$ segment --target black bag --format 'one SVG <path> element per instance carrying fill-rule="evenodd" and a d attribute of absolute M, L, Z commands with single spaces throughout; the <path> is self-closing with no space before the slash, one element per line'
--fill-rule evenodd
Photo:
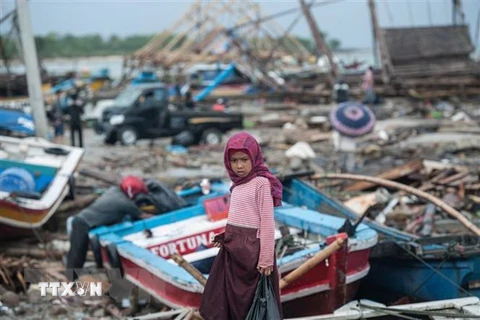
<path fill-rule="evenodd" d="M 256 289 L 253 301 L 245 320 L 280 320 L 280 315 L 277 303 L 271 282 L 271 278 L 264 275 L 262 275 Z"/>
<path fill-rule="evenodd" d="M 159 182 L 154 180 L 147 180 L 146 183 L 149 190 L 149 194 L 139 194 L 136 199 L 137 206 L 147 205 L 151 205 L 155 206 L 156 210 L 156 214 L 161 214 L 186 207 L 188 205 L 185 200 L 176 194 L 175 192 Z"/>

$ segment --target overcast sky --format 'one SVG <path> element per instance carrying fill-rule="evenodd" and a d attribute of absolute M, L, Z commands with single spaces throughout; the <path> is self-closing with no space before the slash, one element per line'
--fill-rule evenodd
<path fill-rule="evenodd" d="M 34 0 L 30 0 L 30 8 L 33 30 L 35 34 L 45 34 L 50 32 L 67 33 L 78 35 L 97 33 L 107 37 L 113 34 L 122 36 L 136 34 L 148 34 L 162 31 L 179 19 L 192 3 L 192 1 L 163 1 L 159 0 L 141 1 L 110 1 Z M 371 47 L 371 28 L 367 0 L 338 0 L 338 3 L 317 7 L 312 10 L 320 28 L 341 41 L 343 47 Z M 377 9 L 381 26 L 386 27 L 415 26 L 441 25 L 450 24 L 452 20 L 452 0 L 377 0 Z M 475 44 L 475 30 L 480 7 L 480 0 L 462 0 L 466 21 L 469 25 L 473 43 Z M 265 16 L 300 6 L 298 1 L 280 1 L 266 0 L 259 3 Z M 303 16 L 292 32 L 301 36 L 311 37 L 310 31 Z M 14 8 L 14 0 L 0 0 L 0 9 L 2 15 Z M 297 12 L 276 20 L 285 28 L 296 18 Z M 0 31 L 5 32 L 5 26 L 0 26 Z"/>

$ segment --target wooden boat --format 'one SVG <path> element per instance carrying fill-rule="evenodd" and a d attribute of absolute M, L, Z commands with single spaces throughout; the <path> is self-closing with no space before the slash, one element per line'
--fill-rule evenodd
<path fill-rule="evenodd" d="M 439 237 L 421 238 L 365 219 L 364 223 L 379 233 L 380 241 L 371 252 L 370 261 L 372 268 L 370 273 L 362 283 L 362 294 L 365 293 L 367 297 L 383 302 L 393 302 L 403 297 L 408 297 L 420 301 L 429 301 L 451 299 L 472 296 L 480 297 L 480 240 L 477 236 L 465 235 Z M 300 193 L 305 200 L 306 207 L 353 220 L 357 219 L 357 215 L 341 204 L 333 200 L 310 185 L 302 181 L 294 180 L 290 187 Z"/>
<path fill-rule="evenodd" d="M 21 99 L 15 99 L 17 100 L 0 101 L 0 135 L 6 135 L 11 136 L 20 137 L 35 136 L 35 127 L 33 118 L 31 114 L 27 110 L 29 107 L 29 101 Z"/>
<path fill-rule="evenodd" d="M 366 319 L 401 319 L 399 318 L 410 319 L 476 319 L 480 317 L 480 300 L 476 297 L 462 298 L 401 305 L 388 307 L 382 304 L 372 301 L 367 300 L 353 301 L 338 309 L 332 314 L 304 318 L 286 319 L 284 320 L 343 320 Z"/>
<path fill-rule="evenodd" d="M 170 259 L 172 253 L 178 252 L 207 276 L 208 264 L 212 262 L 219 249 L 211 246 L 211 237 L 225 229 L 229 195 L 225 187 L 222 195 L 220 190 L 215 197 L 203 197 L 194 205 L 147 220 L 96 229 L 89 234 L 97 247 L 101 247 L 103 261 L 108 262 L 109 267 L 120 268 L 127 280 L 149 293 L 164 304 L 174 308 L 199 307 L 203 286 L 188 273 Z M 348 244 L 324 261 L 282 290 L 281 299 L 285 316 L 303 316 L 330 313 L 353 298 L 361 281 L 368 273 L 370 268 L 368 261 L 370 251 L 377 241 L 377 233 L 365 225 L 360 224 L 354 236 L 348 239 Z M 285 243 L 288 239 L 295 244 L 290 247 L 284 247 L 277 256 L 277 263 L 282 277 L 288 274 L 324 247 L 334 241 L 338 235 L 338 230 L 345 220 L 302 207 L 304 201 L 301 194 L 297 194 L 286 185 L 286 192 L 293 192 L 297 197 L 288 197 L 283 206 L 275 209 L 275 219 L 277 226 L 276 239 Z"/>
<path fill-rule="evenodd" d="M 9 238 L 30 233 L 32 229 L 41 227 L 50 219 L 64 198 L 72 191 L 73 183 L 73 175 L 84 153 L 83 149 L 66 146 L 55 145 L 43 139 L 29 138 L 22 139 L 4 136 L 0 136 L 0 238 Z"/>
<path fill-rule="evenodd" d="M 396 240 L 383 240 L 375 250 L 371 258 L 372 270 L 376 277 L 369 277 L 366 283 L 373 292 L 383 292 L 384 298 L 392 302 L 403 297 L 409 297 L 416 301 L 429 301 L 459 298 L 473 296 L 480 297 L 480 238 L 470 235 L 455 235 L 450 236 L 426 238 L 422 239 L 412 239 L 408 241 Z"/>

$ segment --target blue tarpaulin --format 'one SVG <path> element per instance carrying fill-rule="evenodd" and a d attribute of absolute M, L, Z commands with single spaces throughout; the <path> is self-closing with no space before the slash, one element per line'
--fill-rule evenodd
<path fill-rule="evenodd" d="M 13 133 L 29 136 L 35 136 L 35 126 L 34 121 L 32 115 L 25 113 L 21 111 L 16 110 L 0 109 L 0 129 L 9 131 Z"/>
<path fill-rule="evenodd" d="M 142 71 L 137 77 L 132 80 L 131 84 L 133 85 L 138 84 L 148 83 L 152 83 L 161 82 L 153 71 Z"/>
<path fill-rule="evenodd" d="M 73 79 L 67 79 L 52 87 L 50 91 L 53 93 L 55 93 L 59 91 L 67 91 L 71 89 L 75 88 L 75 80 Z"/>
<path fill-rule="evenodd" d="M 100 79 L 110 79 L 110 75 L 109 70 L 108 68 L 105 68 L 98 70 L 92 74 L 91 79 L 91 80 Z"/>
<path fill-rule="evenodd" d="M 200 93 L 196 95 L 193 99 L 196 102 L 200 101 L 204 99 L 220 84 L 233 72 L 235 71 L 235 65 L 236 64 L 232 63 L 216 77 L 212 83 L 212 84 L 204 88 Z"/>

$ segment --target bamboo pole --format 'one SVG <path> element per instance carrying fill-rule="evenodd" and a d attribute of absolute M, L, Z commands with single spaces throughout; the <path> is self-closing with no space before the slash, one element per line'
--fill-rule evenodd
<path fill-rule="evenodd" d="M 348 236 L 344 233 L 332 243 L 322 250 L 317 253 L 311 258 L 305 262 L 296 269 L 280 280 L 280 289 L 284 288 L 313 268 L 326 259 L 341 248 Z"/>
<path fill-rule="evenodd" d="M 316 44 L 317 50 L 326 56 L 328 60 L 330 69 L 328 75 L 328 79 L 332 88 L 335 84 L 339 74 L 338 68 L 334 60 L 333 54 L 323 36 L 318 28 L 317 22 L 316 22 L 311 13 L 309 6 L 305 2 L 305 0 L 299 0 L 300 2 L 301 8 L 310 28 L 311 31 Z"/>
<path fill-rule="evenodd" d="M 393 69 L 391 59 L 386 42 L 385 35 L 383 29 L 379 25 L 377 17 L 375 0 L 368 0 L 368 2 L 371 18 L 372 28 L 373 26 L 375 40 L 377 41 L 379 48 L 382 67 L 382 79 L 385 84 L 390 83 L 392 70 Z"/>
<path fill-rule="evenodd" d="M 150 41 L 141 48 L 137 50 L 134 54 L 137 58 L 138 56 L 145 57 L 151 55 L 154 51 L 158 49 L 159 46 L 163 44 L 168 37 L 173 34 L 187 21 L 192 21 L 195 16 L 196 11 L 201 5 L 200 1 L 198 0 L 189 7 L 187 12 L 179 19 L 169 28 L 163 32 L 159 33 L 153 37 Z"/>
<path fill-rule="evenodd" d="M 195 28 L 200 21 L 203 25 L 209 23 L 213 23 L 212 20 L 216 20 L 215 15 L 219 12 L 213 12 L 215 11 L 213 7 L 216 2 L 210 2 L 202 8 L 202 11 L 208 12 L 199 22 L 196 18 L 194 14 L 190 19 L 186 20 L 180 19 L 179 21 L 183 22 L 188 21 L 185 25 L 187 27 L 185 31 L 177 34 L 167 45 L 157 52 L 156 58 L 165 56 L 166 55 L 173 51 L 179 51 L 189 42 L 189 38 L 193 37 L 195 32 Z M 183 37 L 188 37 L 187 38 L 180 48 L 174 49 L 174 46 L 178 44 Z"/>
<path fill-rule="evenodd" d="M 475 235 L 480 236 L 480 229 L 476 226 L 459 212 L 440 199 L 425 192 L 400 183 L 376 177 L 352 174 L 319 174 L 311 177 L 312 180 L 327 179 L 338 179 L 362 181 L 370 182 L 392 188 L 408 192 L 432 203 L 439 207 L 451 216 L 456 219 Z"/>
<path fill-rule="evenodd" d="M 185 260 L 180 254 L 176 253 L 174 253 L 171 258 L 181 267 L 187 271 L 190 274 L 205 287 L 207 280 L 199 270 Z"/>

